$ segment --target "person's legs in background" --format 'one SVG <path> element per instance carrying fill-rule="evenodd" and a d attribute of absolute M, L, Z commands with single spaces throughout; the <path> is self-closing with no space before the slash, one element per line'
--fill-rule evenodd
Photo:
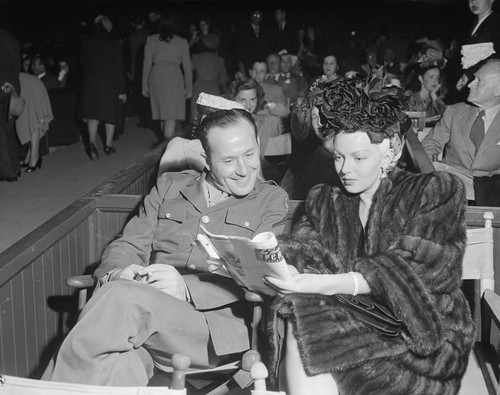
<path fill-rule="evenodd" d="M 97 133 L 99 125 L 99 121 L 94 119 L 89 119 L 87 122 L 87 127 L 89 135 L 89 143 L 88 152 L 87 152 L 91 160 L 95 160 L 99 159 L 99 156 L 96 145 L 96 141 Z"/>
<path fill-rule="evenodd" d="M 175 136 L 176 126 L 176 120 L 168 119 L 162 121 L 162 125 L 163 135 L 164 139 L 169 140 L 170 140 Z"/>
<path fill-rule="evenodd" d="M 104 150 L 105 154 L 110 155 L 108 154 L 114 153 L 117 151 L 112 147 L 113 143 L 113 139 L 115 130 L 115 125 L 110 123 L 105 123 L 105 127 L 106 139 Z"/>

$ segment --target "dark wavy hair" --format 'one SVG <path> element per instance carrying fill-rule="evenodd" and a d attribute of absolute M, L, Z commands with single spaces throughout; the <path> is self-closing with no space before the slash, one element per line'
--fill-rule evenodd
<path fill-rule="evenodd" d="M 386 138 L 400 132 L 400 123 L 406 122 L 407 117 L 405 113 L 409 97 L 402 89 L 394 86 L 385 87 L 385 70 L 381 68 L 372 72 L 367 78 L 362 78 L 358 73 L 329 82 L 318 80 L 312 85 L 306 97 L 298 102 L 292 112 L 292 130 L 296 136 L 307 136 L 312 126 L 311 119 L 311 112 L 314 106 L 318 109 L 320 122 L 319 137 L 324 140 L 342 132 L 351 132 L 362 131 L 367 133 L 372 143 L 379 143 Z"/>
<path fill-rule="evenodd" d="M 264 109 L 267 103 L 264 96 L 265 96 L 264 92 L 260 84 L 256 80 L 249 78 L 251 79 L 237 80 L 233 81 L 230 85 L 227 93 L 226 98 L 236 101 L 236 97 L 240 91 L 245 91 L 255 89 L 257 94 L 257 106 L 255 112 L 258 112 Z"/>
<path fill-rule="evenodd" d="M 159 39 L 161 41 L 170 42 L 174 35 L 177 34 L 178 29 L 177 24 L 174 17 L 170 15 L 161 15 L 158 25 Z"/>

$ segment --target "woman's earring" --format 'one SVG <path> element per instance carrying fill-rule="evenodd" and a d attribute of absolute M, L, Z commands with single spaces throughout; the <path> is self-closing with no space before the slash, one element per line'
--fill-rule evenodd
<path fill-rule="evenodd" d="M 387 172 L 385 168 L 383 167 L 381 167 L 381 173 L 380 178 L 381 180 L 387 177 Z"/>

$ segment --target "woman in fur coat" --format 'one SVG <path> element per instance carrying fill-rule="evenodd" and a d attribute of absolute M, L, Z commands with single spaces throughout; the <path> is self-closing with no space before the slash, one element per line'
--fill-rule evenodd
<path fill-rule="evenodd" d="M 466 242 L 464 187 L 458 178 L 448 173 L 411 174 L 394 167 L 401 153 L 402 143 L 400 122 L 404 121 L 404 94 L 396 87 L 383 88 L 383 69 L 366 82 L 355 76 L 336 80 L 322 87 L 313 87 L 308 96 L 313 124 L 325 147 L 332 155 L 343 187 L 318 185 L 311 189 L 306 202 L 306 214 L 299 222 L 290 236 L 282 240 L 282 250 L 294 276 L 288 282 L 266 277 L 267 283 L 281 294 L 272 305 L 275 316 L 286 318 L 287 330 L 284 359 L 287 394 L 456 394 L 467 364 L 475 332 L 468 304 L 460 288 L 463 256 Z M 403 325 L 399 334 L 390 336 L 368 324 L 341 304 L 334 294 L 366 295 L 387 308 Z M 278 346 L 272 341 L 271 375 L 276 372 Z M 270 325 L 271 340 L 277 339 L 276 326 Z"/>

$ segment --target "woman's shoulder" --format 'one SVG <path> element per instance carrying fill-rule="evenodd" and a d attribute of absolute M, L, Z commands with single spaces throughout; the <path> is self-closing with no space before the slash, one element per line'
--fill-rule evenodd
<path fill-rule="evenodd" d="M 458 177 L 451 173 L 444 171 L 439 171 L 427 173 L 421 173 L 417 174 L 404 171 L 396 170 L 394 175 L 391 177 L 393 193 L 401 196 L 405 196 L 415 201 L 420 200 L 421 204 L 441 204 L 442 201 L 452 200 L 465 203 L 465 189 L 463 183 Z"/>

